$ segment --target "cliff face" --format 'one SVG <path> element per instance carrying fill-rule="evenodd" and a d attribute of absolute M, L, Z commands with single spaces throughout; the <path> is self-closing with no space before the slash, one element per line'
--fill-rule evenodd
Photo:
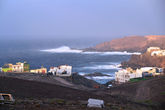
<path fill-rule="evenodd" d="M 136 52 L 134 51 L 138 52 L 142 52 L 146 51 L 147 48 L 153 46 L 157 46 L 163 49 L 165 49 L 165 35 L 152 35 L 148 36 L 131 36 L 117 39 L 107 42 L 102 43 L 97 45 L 94 47 L 88 49 L 86 50 L 99 51 L 125 51 Z"/>
<path fill-rule="evenodd" d="M 151 56 L 150 53 L 145 53 L 141 55 L 132 55 L 129 61 L 127 62 L 123 62 L 122 65 L 124 67 L 141 68 L 139 67 L 161 67 L 165 68 L 165 56 L 159 57 L 155 56 Z"/>

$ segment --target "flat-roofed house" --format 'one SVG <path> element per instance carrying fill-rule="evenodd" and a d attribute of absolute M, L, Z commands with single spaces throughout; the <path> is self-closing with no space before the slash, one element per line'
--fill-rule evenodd
<path fill-rule="evenodd" d="M 71 76 L 72 74 L 72 66 L 66 65 L 62 65 L 58 67 L 56 72 L 56 76 Z"/>
<path fill-rule="evenodd" d="M 161 50 L 157 51 L 153 51 L 151 54 L 151 56 L 165 56 L 165 50 Z"/>
<path fill-rule="evenodd" d="M 12 66 L 14 65 L 10 64 L 6 64 L 2 66 L 2 72 L 12 72 Z"/>
<path fill-rule="evenodd" d="M 12 72 L 29 72 L 30 65 L 28 63 L 24 62 L 24 63 L 19 62 L 17 63 L 15 64 L 17 65 L 12 65 Z"/>
<path fill-rule="evenodd" d="M 147 52 L 152 53 L 150 52 L 162 50 L 159 48 L 161 47 L 149 47 L 147 50 Z"/>
<path fill-rule="evenodd" d="M 130 68 L 126 68 L 128 69 L 122 69 L 117 72 L 115 72 L 115 81 L 118 83 L 123 83 L 127 82 L 131 79 L 135 78 L 139 78 L 142 77 L 142 73 L 139 71 L 138 73 L 137 71 Z"/>
<path fill-rule="evenodd" d="M 22 64 L 21 63 L 19 64 L 13 65 L 12 68 L 12 72 L 24 72 L 24 69 Z"/>
<path fill-rule="evenodd" d="M 29 71 L 32 73 L 45 74 L 47 73 L 47 68 L 41 67 L 40 69 L 35 69 Z"/>

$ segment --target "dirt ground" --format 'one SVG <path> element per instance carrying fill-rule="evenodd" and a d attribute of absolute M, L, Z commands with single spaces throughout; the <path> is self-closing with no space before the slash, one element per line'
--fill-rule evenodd
<path fill-rule="evenodd" d="M 13 95 L 16 100 L 15 103 L 8 105 L 2 105 L 0 106 L 0 110 L 97 110 L 99 109 L 91 108 L 87 108 L 87 101 L 90 97 L 91 98 L 101 99 L 105 101 L 105 106 L 104 110 L 164 110 L 163 106 L 154 105 L 152 101 L 153 100 L 154 100 L 160 104 L 159 102 L 163 103 L 165 98 L 164 97 L 164 83 L 165 77 L 157 78 L 152 79 L 144 82 L 131 83 L 123 84 L 125 85 L 120 85 L 110 89 L 93 90 L 93 91 L 84 90 L 80 90 L 62 86 L 55 84 L 36 81 L 32 80 L 33 81 L 14 78 L 10 77 L 0 76 L 0 92 L 3 93 L 9 93 Z M 149 96 L 146 88 L 150 88 L 150 89 L 153 94 L 152 96 L 149 92 Z M 145 103 L 140 101 L 141 99 L 146 102 Z M 140 97 L 139 99 L 135 97 Z M 134 101 L 137 99 L 138 99 L 138 101 Z M 148 100 L 151 98 L 152 100 Z M 129 99 L 133 99 L 133 100 L 129 100 Z M 129 97 L 128 99 L 126 98 Z"/>

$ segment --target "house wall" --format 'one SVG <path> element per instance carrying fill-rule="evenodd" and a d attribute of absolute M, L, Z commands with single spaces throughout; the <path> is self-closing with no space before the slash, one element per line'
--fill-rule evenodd
<path fill-rule="evenodd" d="M 158 47 L 149 47 L 147 50 L 147 52 L 159 51 L 161 49 Z"/>
<path fill-rule="evenodd" d="M 142 71 L 138 69 L 137 71 L 133 70 L 129 68 L 130 69 L 119 70 L 119 71 L 115 73 L 115 81 L 119 83 L 124 83 L 129 81 L 129 80 L 133 78 L 137 78 L 142 77 Z"/>
<path fill-rule="evenodd" d="M 58 68 L 56 74 L 58 76 L 71 76 L 72 74 L 72 67 L 70 66 L 63 65 L 59 67 Z M 66 73 L 66 74 L 63 73 L 67 72 Z"/>
<path fill-rule="evenodd" d="M 23 66 L 21 65 L 13 65 L 12 68 L 12 72 L 25 72 L 23 70 Z"/>
<path fill-rule="evenodd" d="M 30 70 L 31 73 L 35 73 L 46 74 L 47 73 L 47 69 L 45 68 L 40 68 L 42 69 L 38 69 Z"/>
<path fill-rule="evenodd" d="M 56 75 L 56 73 L 58 68 L 56 67 L 50 67 L 49 73 L 53 73 L 51 74 Z"/>
<path fill-rule="evenodd" d="M 2 68 L 2 72 L 12 72 L 12 68 Z"/>
<path fill-rule="evenodd" d="M 53 75 L 60 76 L 71 76 L 72 74 L 72 66 L 64 65 L 62 65 L 58 67 L 50 67 L 49 73 L 52 73 Z"/>

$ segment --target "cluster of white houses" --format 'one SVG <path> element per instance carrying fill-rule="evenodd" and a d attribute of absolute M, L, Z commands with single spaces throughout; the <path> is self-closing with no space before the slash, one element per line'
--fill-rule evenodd
<path fill-rule="evenodd" d="M 147 52 L 151 54 L 151 56 L 165 56 L 165 50 L 160 49 L 159 47 L 149 47 L 147 50 Z"/>
<path fill-rule="evenodd" d="M 45 69 L 42 65 L 42 67 L 38 69 L 31 69 L 30 71 L 30 65 L 26 62 L 23 63 L 19 62 L 14 65 L 10 63 L 8 64 L 3 65 L 0 69 L 0 72 L 5 72 L 3 73 L 8 72 L 23 73 L 31 73 L 46 74 L 50 74 L 58 76 L 71 76 L 72 74 L 72 66 L 67 65 L 63 65 L 56 67 L 50 67 L 50 69 L 48 72 L 46 67 Z"/>
<path fill-rule="evenodd" d="M 115 73 L 115 81 L 119 83 L 124 83 L 130 81 L 130 79 L 139 78 L 141 78 L 147 76 L 157 76 L 163 74 L 163 70 L 162 68 L 152 67 L 143 67 L 135 70 L 129 67 L 129 68 L 119 70 L 119 71 Z M 163 50 L 158 47 L 150 47 L 147 49 L 147 53 L 148 53 L 152 56 L 165 56 L 165 50 Z"/>
<path fill-rule="evenodd" d="M 139 78 L 145 77 L 148 76 L 157 76 L 163 74 L 163 70 L 162 68 L 152 67 L 143 67 L 139 69 L 133 70 L 133 69 L 129 67 L 129 68 L 119 70 L 119 71 L 115 73 L 115 81 L 119 83 L 124 83 L 130 81 L 130 79 Z"/>

